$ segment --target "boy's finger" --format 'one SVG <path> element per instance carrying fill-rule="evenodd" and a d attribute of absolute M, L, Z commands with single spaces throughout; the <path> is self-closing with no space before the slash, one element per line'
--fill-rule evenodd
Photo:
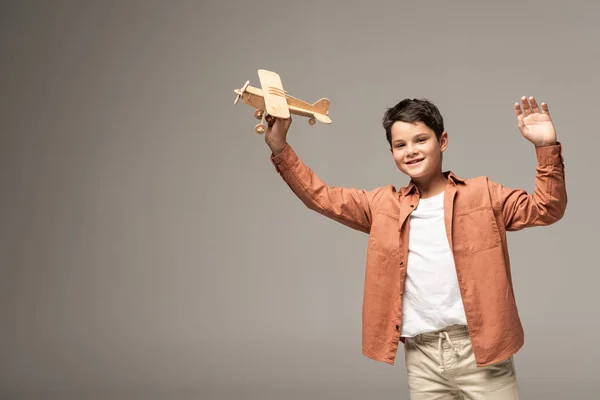
<path fill-rule="evenodd" d="M 549 112 L 548 105 L 544 102 L 542 102 L 541 106 L 543 111 L 545 114 L 549 114 Z"/>
<path fill-rule="evenodd" d="M 539 113 L 540 111 L 537 103 L 534 97 L 530 97 L 529 100 L 532 106 L 533 112 L 535 113 Z"/>
<path fill-rule="evenodd" d="M 519 103 L 515 103 L 514 106 L 515 113 L 517 117 L 522 114 L 522 110 L 520 105 Z"/>
<path fill-rule="evenodd" d="M 531 107 L 528 101 L 526 96 L 524 96 L 521 98 L 522 106 L 523 104 L 523 109 L 525 114 L 528 115 L 532 113 Z"/>
<path fill-rule="evenodd" d="M 518 126 L 519 128 L 523 128 L 524 126 L 524 121 L 525 115 L 523 113 L 519 113 L 517 116 Z"/>

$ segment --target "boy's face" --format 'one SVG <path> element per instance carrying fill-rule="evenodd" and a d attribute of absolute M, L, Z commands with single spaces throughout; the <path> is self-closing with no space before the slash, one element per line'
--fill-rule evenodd
<path fill-rule="evenodd" d="M 438 142 L 434 131 L 421 122 L 411 123 L 396 121 L 391 128 L 391 137 L 392 145 L 391 150 L 397 167 L 405 174 L 414 180 L 421 180 L 433 177 L 441 172 L 442 158 L 442 153 L 446 150 L 448 143 L 448 137 L 447 132 L 443 132 Z"/>

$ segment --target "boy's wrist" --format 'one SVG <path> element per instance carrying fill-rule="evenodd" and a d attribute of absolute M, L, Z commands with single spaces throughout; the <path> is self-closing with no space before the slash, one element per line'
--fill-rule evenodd
<path fill-rule="evenodd" d="M 287 145 L 286 141 L 282 143 L 268 143 L 269 148 L 270 148 L 273 155 L 274 156 L 276 157 L 277 156 L 284 150 Z"/>

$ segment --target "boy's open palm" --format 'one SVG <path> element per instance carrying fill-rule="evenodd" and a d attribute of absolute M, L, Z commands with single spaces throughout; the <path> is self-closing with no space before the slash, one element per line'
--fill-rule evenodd
<path fill-rule="evenodd" d="M 528 98 L 524 96 L 521 98 L 522 108 L 520 103 L 515 103 L 514 107 L 518 122 L 519 129 L 524 137 L 538 147 L 556 144 L 556 133 L 555 128 L 550 116 L 547 104 L 542 102 L 541 111 L 534 97 Z"/>

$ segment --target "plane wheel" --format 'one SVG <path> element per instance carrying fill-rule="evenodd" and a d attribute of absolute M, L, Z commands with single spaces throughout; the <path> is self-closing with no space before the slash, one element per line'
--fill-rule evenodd
<path fill-rule="evenodd" d="M 316 124 L 316 120 L 315 118 L 311 118 L 308 120 L 308 124 L 311 126 L 314 126 Z"/>
<path fill-rule="evenodd" d="M 254 113 L 255 118 L 259 120 L 261 120 L 263 115 L 263 110 L 257 109 Z"/>
<path fill-rule="evenodd" d="M 257 124 L 255 127 L 255 132 L 258 134 L 264 134 L 266 131 L 267 127 L 265 125 L 261 124 Z"/>

